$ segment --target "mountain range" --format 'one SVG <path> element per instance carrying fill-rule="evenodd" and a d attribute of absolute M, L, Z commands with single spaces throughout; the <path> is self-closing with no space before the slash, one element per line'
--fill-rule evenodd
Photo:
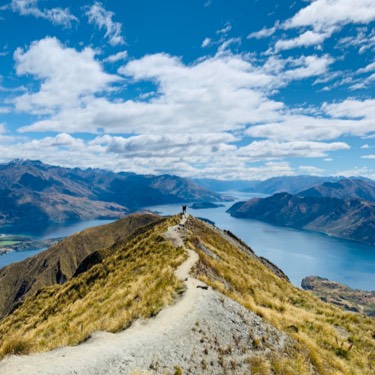
<path fill-rule="evenodd" d="M 198 201 L 219 201 L 225 198 L 198 185 L 190 180 L 170 175 L 153 176 L 122 172 L 118 173 L 97 169 L 64 168 L 45 164 L 39 161 L 17 160 L 9 163 L 0 165 L 0 224 L 14 223 L 57 222 L 102 218 L 119 218 L 130 212 L 149 205 Z"/>
<path fill-rule="evenodd" d="M 241 190 L 245 192 L 269 194 L 273 194 L 281 192 L 286 192 L 292 194 L 298 193 L 303 190 L 306 190 L 320 184 L 327 182 L 335 182 L 339 181 L 343 177 L 339 177 L 325 176 L 326 177 L 314 176 L 303 175 L 299 176 L 289 176 L 275 177 L 259 182 L 253 183 L 248 187 Z"/>
<path fill-rule="evenodd" d="M 371 181 L 365 181 L 357 179 L 344 179 L 334 183 L 327 182 L 293 195 L 286 193 L 279 193 L 267 198 L 254 198 L 246 202 L 239 202 L 233 205 L 227 212 L 235 217 L 248 218 L 266 221 L 275 224 L 322 232 L 336 237 L 358 241 L 371 245 L 375 245 L 375 183 Z"/>

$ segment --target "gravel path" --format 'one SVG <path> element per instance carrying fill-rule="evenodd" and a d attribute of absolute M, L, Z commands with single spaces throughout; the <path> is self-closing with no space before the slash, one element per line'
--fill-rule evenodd
<path fill-rule="evenodd" d="M 142 373 L 173 374 L 178 366 L 186 373 L 199 374 L 248 373 L 247 357 L 254 355 L 281 350 L 288 341 L 287 337 L 235 302 L 214 291 L 201 282 L 189 276 L 190 270 L 198 260 L 198 256 L 194 251 L 187 249 L 188 258 L 176 271 L 175 275 L 186 283 L 186 292 L 175 304 L 164 309 L 154 318 L 146 321 L 138 321 L 125 331 L 115 334 L 100 332 L 94 333 L 90 341 L 75 347 L 64 347 L 48 352 L 16 357 L 11 356 L 0 362 L 0 375 L 31 375 L 64 375 L 73 374 L 102 375 L 131 374 L 138 370 Z M 169 228 L 165 235 L 176 246 L 184 246 L 183 239 L 186 235 L 184 225 L 187 217 L 183 217 L 179 225 Z"/>

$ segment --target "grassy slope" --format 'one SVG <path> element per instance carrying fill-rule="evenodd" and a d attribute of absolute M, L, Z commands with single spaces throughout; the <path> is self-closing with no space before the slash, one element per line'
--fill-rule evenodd
<path fill-rule="evenodd" d="M 0 357 L 14 350 L 13 347 L 21 347 L 23 351 L 46 351 L 60 346 L 77 344 L 85 340 L 93 331 L 100 330 L 115 332 L 123 329 L 136 319 L 153 316 L 165 305 L 171 302 L 177 292 L 181 291 L 182 285 L 174 276 L 174 270 L 187 256 L 182 248 L 174 248 L 171 243 L 165 240 L 161 235 L 174 220 L 173 218 L 156 225 L 145 233 L 139 234 L 128 240 L 118 243 L 109 256 L 86 272 L 62 285 L 57 285 L 44 288 L 26 300 L 23 305 L 1 322 L 0 329 L 1 344 L 0 349 Z"/>
<path fill-rule="evenodd" d="M 270 367 L 278 374 L 311 374 L 310 362 L 319 374 L 355 374 L 362 375 L 375 373 L 375 342 L 374 319 L 365 317 L 358 314 L 347 313 L 321 301 L 310 294 L 293 286 L 275 275 L 263 265 L 226 241 L 216 232 L 211 229 L 204 223 L 195 219 L 189 219 L 188 226 L 192 233 L 189 244 L 199 253 L 200 261 L 196 269 L 196 274 L 200 279 L 253 311 L 279 329 L 287 333 L 297 341 L 298 345 L 287 354 L 285 358 L 263 358 L 264 365 L 261 374 L 269 374 Z M 219 256 L 219 260 L 211 257 L 200 250 L 198 246 L 199 242 Z"/>
<path fill-rule="evenodd" d="M 200 279 L 261 316 L 277 328 L 289 334 L 297 343 L 286 351 L 285 356 L 277 356 L 271 353 L 264 357 L 254 357 L 252 367 L 258 375 L 270 374 L 297 375 L 311 374 L 311 363 L 318 374 L 373 374 L 375 359 L 374 320 L 356 314 L 346 313 L 293 286 L 273 273 L 260 262 L 226 241 L 221 235 L 202 222 L 191 218 L 186 226 L 192 231 L 188 245 L 199 253 L 200 259 L 195 271 Z M 41 351 L 64 345 L 73 345 L 83 341 L 95 330 L 119 331 L 138 318 L 153 316 L 166 304 L 171 302 L 182 286 L 173 275 L 173 270 L 186 258 L 183 249 L 176 249 L 161 236 L 168 226 L 176 223 L 176 218 L 171 218 L 157 225 L 152 229 L 129 240 L 118 244 L 112 253 L 101 263 L 63 285 L 46 288 L 25 302 L 19 309 L 0 323 L 1 351 L 3 355 L 18 345 L 22 350 Z M 218 258 L 203 252 L 197 247 L 200 242 Z"/>
<path fill-rule="evenodd" d="M 75 234 L 63 240 L 49 249 L 23 261 L 12 264 L 0 270 L 0 318 L 9 313 L 19 299 L 24 298 L 34 293 L 42 287 L 49 285 L 53 285 L 70 279 L 76 273 L 77 268 L 86 257 L 96 251 L 103 249 L 109 248 L 118 242 L 124 240 L 135 230 L 140 227 L 154 222 L 160 219 L 158 216 L 150 214 L 135 214 L 125 218 L 103 226 L 90 228 Z"/>

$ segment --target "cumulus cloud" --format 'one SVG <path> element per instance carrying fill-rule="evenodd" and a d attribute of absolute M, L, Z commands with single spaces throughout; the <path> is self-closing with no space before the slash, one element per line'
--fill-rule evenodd
<path fill-rule="evenodd" d="M 220 153 L 237 150 L 235 146 L 231 146 L 226 143 L 238 140 L 233 135 L 226 133 L 216 133 L 206 134 L 202 134 L 189 134 L 167 135 L 152 134 L 135 136 L 129 138 L 119 137 L 113 137 L 108 135 L 96 138 L 92 143 L 106 146 L 108 152 L 121 154 L 125 157 L 137 157 L 144 158 L 155 157 L 166 158 L 170 157 L 183 158 L 191 157 L 198 158 L 208 157 Z"/>
<path fill-rule="evenodd" d="M 127 171 L 148 174 L 153 173 L 157 174 L 168 173 L 177 174 L 181 176 L 231 179 L 235 178 L 248 179 L 262 179 L 282 175 L 291 175 L 296 174 L 287 162 L 267 162 L 256 167 L 250 165 L 242 158 L 236 158 L 233 152 L 222 153 L 212 150 L 208 152 L 219 155 L 211 158 L 209 154 L 192 153 L 185 155 L 182 149 L 177 148 L 175 154 L 166 155 L 161 152 L 157 152 L 159 145 L 150 138 L 141 140 L 134 137 L 128 144 L 125 138 L 121 139 L 108 135 L 98 137 L 91 141 L 87 141 L 62 133 L 54 137 L 47 137 L 40 139 L 29 140 L 21 139 L 8 139 L 3 144 L 0 136 L 0 163 L 16 158 L 31 159 L 40 159 L 47 163 L 69 167 L 82 167 L 105 168 L 116 171 Z M 200 136 L 191 135 L 192 143 L 191 147 L 200 144 L 208 149 L 217 144 L 233 139 L 231 135 L 224 136 L 220 134 Z M 154 155 L 145 156 L 141 154 L 141 143 L 147 143 L 150 149 L 155 150 Z M 130 142 L 134 142 L 135 146 L 132 151 L 140 151 L 138 156 L 127 157 Z M 111 150 L 107 147 L 116 142 L 119 149 Z M 170 137 L 169 142 L 179 144 Z M 209 138 L 208 142 L 203 138 Z"/>
<path fill-rule="evenodd" d="M 368 155 L 362 156 L 362 158 L 367 159 L 375 159 L 375 154 L 370 154 L 372 155 Z"/>
<path fill-rule="evenodd" d="M 277 81 L 271 75 L 267 74 L 239 56 L 231 55 L 209 58 L 192 65 L 185 65 L 178 58 L 164 54 L 155 54 L 131 61 L 117 71 L 135 82 L 151 81 L 157 85 L 157 94 L 147 100 L 110 101 L 104 97 L 87 98 L 83 106 L 62 111 L 51 118 L 39 121 L 22 130 L 27 131 L 47 131 L 45 130 L 80 132 L 82 128 L 89 132 L 96 132 L 101 127 L 107 132 L 124 133 L 153 133 L 171 131 L 178 133 L 230 131 L 243 128 L 251 122 L 276 120 L 279 116 L 278 111 L 283 104 L 269 99 L 262 91 L 267 90 Z M 115 77 L 104 75 L 104 83 L 111 82 Z"/>
<path fill-rule="evenodd" d="M 110 84 L 119 80 L 119 77 L 105 73 L 102 68 L 99 62 L 95 60 L 95 52 L 90 48 L 86 48 L 80 52 L 64 46 L 56 38 L 46 38 L 31 44 L 29 49 L 25 51 L 19 48 L 15 51 L 14 56 L 16 63 L 16 71 L 19 76 L 29 74 L 34 76 L 42 82 L 39 91 L 35 93 L 29 93 L 19 96 L 15 100 L 16 109 L 33 113 L 51 113 L 57 108 L 65 107 L 71 105 L 80 105 L 78 99 L 86 95 L 90 95 L 108 89 Z"/>
<path fill-rule="evenodd" d="M 326 73 L 329 67 L 334 61 L 332 57 L 325 55 L 320 57 L 313 55 L 309 56 L 302 56 L 297 59 L 289 60 L 295 67 L 292 68 L 284 72 L 284 77 L 290 80 L 297 80 L 322 75 Z"/>
<path fill-rule="evenodd" d="M 367 24 L 375 20 L 375 2 L 372 0 L 358 0 L 354 1 L 350 0 L 316 0 L 301 10 L 286 23 L 287 28 L 312 26 L 316 30 L 322 31 L 333 26 L 341 26 L 352 23 Z"/>
<path fill-rule="evenodd" d="M 95 167 L 111 165 L 111 169 L 128 170 L 143 173 L 176 173 L 187 176 L 239 178 L 265 178 L 277 175 L 292 175 L 297 172 L 283 159 L 290 158 L 326 158 L 331 152 L 350 149 L 349 145 L 343 142 L 323 142 L 345 134 L 364 135 L 372 131 L 369 115 L 351 118 L 347 115 L 339 115 L 338 103 L 324 105 L 313 114 L 294 114 L 280 101 L 273 100 L 273 94 L 293 81 L 325 75 L 333 61 L 329 55 L 282 58 L 278 56 L 267 56 L 262 62 L 247 55 L 220 51 L 214 56 L 202 58 L 187 65 L 180 58 L 163 53 L 154 54 L 124 62 L 116 76 L 106 73 L 90 47 L 80 51 L 63 45 L 56 38 L 47 38 L 33 43 L 27 50 L 17 49 L 15 56 L 17 75 L 32 75 L 41 86 L 37 91 L 18 96 L 14 102 L 17 110 L 44 116 L 18 130 L 22 132 L 58 132 L 57 136 L 26 143 L 22 157 L 35 158 L 36 149 L 42 149 L 47 162 L 52 162 L 54 150 L 63 158 Z M 120 99 L 114 90 L 122 84 L 144 87 L 146 92 L 135 100 Z M 84 132 L 100 134 L 92 141 L 88 142 L 70 135 Z M 115 62 L 127 57 L 123 51 L 104 59 L 105 62 Z M 260 168 L 250 165 L 255 162 L 269 161 Z M 257 139 L 244 146 L 246 135 Z M 367 103 L 366 110 L 370 111 L 371 103 Z M 83 160 L 78 160 L 80 148 Z M 313 117 L 319 112 L 323 118 Z M 110 133 L 127 136 L 114 136 Z"/>
<path fill-rule="evenodd" d="M 248 38 L 260 38 L 270 36 L 278 29 L 283 29 L 285 30 L 297 28 L 303 31 L 299 36 L 291 39 L 278 40 L 274 46 L 274 52 L 300 47 L 319 46 L 335 32 L 340 30 L 344 26 L 348 24 L 368 24 L 375 20 L 375 3 L 371 0 L 359 0 L 355 1 L 349 0 L 314 0 L 307 6 L 303 8 L 291 18 L 281 24 L 269 29 L 263 29 L 257 32 L 249 34 Z M 351 36 L 346 38 L 340 42 L 345 47 L 349 44 L 360 44 L 363 49 L 371 48 L 370 38 L 366 36 L 361 32 L 361 37 L 355 38 Z M 311 30 L 306 30 L 306 28 L 311 28 Z M 364 43 L 366 39 L 368 43 Z"/>
<path fill-rule="evenodd" d="M 287 115 L 279 122 L 268 123 L 250 127 L 246 132 L 247 135 L 257 138 L 267 138 L 279 141 L 304 140 L 317 141 L 335 139 L 344 135 L 363 136 L 375 131 L 375 123 L 371 120 L 364 119 L 358 120 L 335 118 L 322 118 L 303 115 Z"/>
<path fill-rule="evenodd" d="M 239 149 L 239 155 L 248 156 L 254 158 L 276 158 L 295 157 L 314 158 L 327 156 L 327 152 L 341 150 L 346 150 L 351 147 L 345 143 L 341 142 L 328 143 L 304 141 L 282 142 L 268 140 L 264 141 L 254 141 L 249 145 Z"/>
<path fill-rule="evenodd" d="M 71 27 L 73 22 L 78 22 L 78 20 L 75 16 L 71 14 L 69 9 L 67 8 L 64 9 L 62 8 L 40 9 L 38 5 L 38 0 L 12 0 L 8 7 L 15 12 L 25 16 L 29 15 L 33 16 L 37 18 L 42 18 L 47 20 L 57 25 L 61 25 L 65 27 Z"/>
<path fill-rule="evenodd" d="M 122 34 L 122 24 L 118 22 L 114 22 L 112 18 L 115 14 L 113 12 L 106 10 L 100 2 L 95 2 L 92 6 L 87 9 L 86 14 L 90 23 L 96 25 L 100 30 L 105 29 L 105 36 L 109 42 L 113 46 L 120 45 L 125 43 L 125 40 Z"/>
<path fill-rule="evenodd" d="M 375 99 L 369 99 L 361 101 L 361 100 L 348 99 L 338 103 L 329 104 L 327 103 L 323 104 L 322 109 L 333 118 L 339 118 L 362 119 L 366 119 L 372 122 L 375 117 Z M 374 129 L 375 125 L 371 126 L 371 124 L 368 132 Z"/>

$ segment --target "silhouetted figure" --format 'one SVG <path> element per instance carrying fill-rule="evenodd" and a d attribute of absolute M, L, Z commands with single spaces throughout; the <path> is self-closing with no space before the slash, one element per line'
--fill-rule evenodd
<path fill-rule="evenodd" d="M 186 214 L 186 211 L 187 207 L 188 206 L 184 205 L 182 207 L 182 213 L 185 214 Z"/>

